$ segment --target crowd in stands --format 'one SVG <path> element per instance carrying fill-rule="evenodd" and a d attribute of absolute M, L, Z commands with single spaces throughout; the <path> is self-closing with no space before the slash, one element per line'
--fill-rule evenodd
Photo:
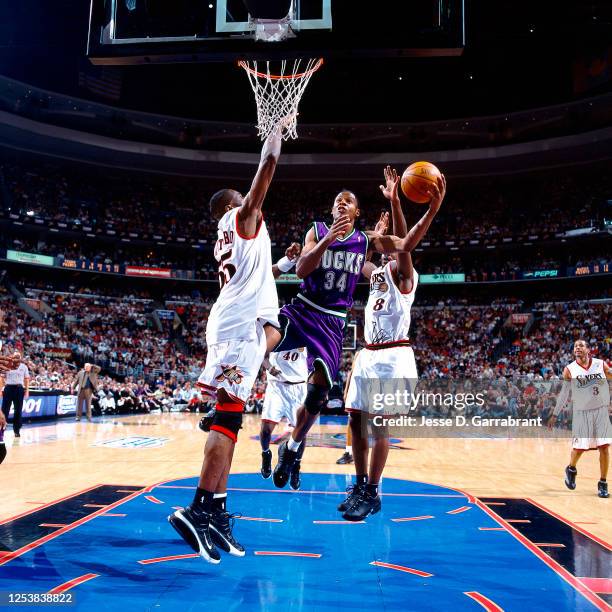
<path fill-rule="evenodd" d="M 196 270 L 199 279 L 215 279 L 217 270 L 209 249 L 216 235 L 216 221 L 209 216 L 207 200 L 223 184 L 194 179 L 129 178 L 65 168 L 61 171 L 52 165 L 25 167 L 4 163 L 0 168 L 2 211 L 5 219 L 22 222 L 18 236 L 13 232 L 4 239 L 6 247 L 72 259 L 82 257 L 101 262 Z M 521 177 L 520 181 L 507 177 L 459 179 L 450 184 L 444 205 L 422 244 L 424 253 L 433 248 L 454 248 L 540 241 L 555 239 L 557 233 L 583 228 L 601 229 L 612 188 L 612 176 L 592 167 L 587 169 L 542 172 Z M 280 250 L 293 241 L 300 241 L 312 219 L 329 219 L 335 193 L 346 185 L 313 183 L 296 185 L 278 182 L 272 185 L 265 206 L 266 223 L 274 245 Z M 475 280 L 512 279 L 526 265 L 512 254 L 506 261 L 487 266 L 487 252 L 473 271 L 457 252 L 448 251 L 441 264 L 424 263 L 424 269 L 463 272 Z M 360 201 L 362 212 L 359 225 L 371 229 L 386 204 L 376 184 L 357 184 L 353 187 Z M 60 233 L 76 230 L 107 241 L 61 238 Z M 425 209 L 421 206 L 405 204 L 410 223 Z M 61 231 L 50 236 L 39 234 L 50 225 Z M 562 258 L 552 257 L 549 265 L 556 267 L 565 263 Z M 610 252 L 591 254 L 609 260 Z M 39 232 L 36 236 L 26 235 L 30 230 Z"/>
<path fill-rule="evenodd" d="M 559 373 L 559 369 L 573 360 L 573 342 L 578 339 L 588 339 L 593 356 L 610 361 L 612 358 L 612 331 L 610 324 L 612 317 L 612 306 L 610 302 L 597 303 L 581 301 L 571 302 L 541 302 L 534 305 L 535 322 L 528 334 L 516 339 L 508 353 L 502 360 L 516 371 L 523 375 L 538 373 L 544 376 L 548 376 L 553 368 Z"/>
<path fill-rule="evenodd" d="M 103 366 L 100 388 L 94 402 L 94 410 L 107 414 L 126 412 L 176 409 L 205 410 L 209 404 L 194 385 L 206 359 L 205 327 L 212 300 L 174 295 L 163 304 L 143 297 L 111 296 L 93 292 L 62 292 L 39 288 L 24 289 L 29 306 L 36 309 L 40 321 L 28 315 L 2 287 L 0 304 L 4 350 L 20 349 L 31 365 L 32 387 L 68 391 L 71 387 L 78 367 L 86 360 Z M 509 407 L 519 415 L 528 413 L 527 408 L 550 408 L 551 387 L 542 388 L 537 404 L 532 405 L 523 398 L 526 389 L 518 381 L 534 386 L 558 380 L 564 366 L 573 360 L 572 349 L 575 338 L 587 338 L 594 355 L 609 360 L 612 356 L 612 336 L 608 323 L 612 314 L 612 305 L 609 300 L 582 302 L 542 302 L 528 307 L 518 300 L 511 302 L 499 300 L 487 305 L 475 305 L 450 298 L 431 305 L 414 307 L 412 311 L 411 342 L 414 348 L 420 377 L 429 380 L 453 379 L 458 382 L 467 379 L 489 379 L 492 397 L 498 397 L 498 409 Z M 260 411 L 265 391 L 265 376 L 263 372 L 255 386 L 247 410 Z M 337 387 L 342 390 L 350 371 L 354 352 L 345 350 Z M 154 315 L 157 305 L 177 313 L 172 325 L 161 325 Z M 351 313 L 361 339 L 364 301 L 357 301 Z M 528 315 L 515 323 L 512 314 Z"/>
<path fill-rule="evenodd" d="M 166 292 L 159 287 L 147 290 L 85 284 L 42 277 L 18 284 L 35 316 L 28 315 L 0 283 L 0 332 L 5 351 L 18 348 L 30 363 L 33 388 L 69 391 L 78 368 L 87 360 L 104 368 L 93 410 L 102 413 L 179 409 L 204 410 L 208 404 L 194 385 L 206 359 L 205 329 L 215 292 Z M 213 192 L 226 185 L 194 179 L 110 175 L 101 171 L 3 163 L 0 167 L 0 247 L 70 259 L 86 258 L 94 262 L 195 270 L 199 279 L 216 280 L 218 270 L 210 249 L 216 235 L 216 221 L 210 218 L 207 200 Z M 503 253 L 497 245 L 546 242 L 559 233 L 580 228 L 601 229 L 612 188 L 612 175 L 594 166 L 588 169 L 539 172 L 517 180 L 513 177 L 463 179 L 452 182 L 443 208 L 414 258 L 420 274 L 465 273 L 467 281 L 517 280 L 521 272 L 609 262 L 612 258 L 609 246 L 597 251 L 551 249 L 527 247 Z M 501 405 L 516 400 L 510 407 L 520 413 L 527 405 L 515 380 L 522 378 L 534 386 L 558 378 L 564 365 L 573 360 L 572 342 L 580 336 L 590 341 L 594 356 L 612 358 L 611 303 L 578 302 L 579 294 L 566 293 L 566 303 L 555 303 L 542 292 L 540 304 L 526 305 L 518 300 L 476 304 L 459 299 L 419 298 L 413 312 L 411 334 L 420 376 L 429 379 L 487 378 Z M 289 242 L 300 241 L 312 219 L 328 219 L 337 190 L 348 187 L 355 190 L 362 208 L 360 227 L 372 228 L 385 204 L 376 183 L 350 185 L 314 182 L 302 185 L 274 182 L 265 205 L 266 222 L 278 257 Z M 264 374 L 257 381 L 247 409 L 260 411 L 265 391 Z M 337 387 L 342 389 L 349 374 L 354 352 L 345 351 Z M 364 297 L 357 299 L 351 315 L 362 337 Z M 405 204 L 410 223 L 415 222 L 425 207 Z M 527 322 L 513 323 L 512 314 L 528 313 Z M 159 318 L 158 309 L 175 311 L 175 317 Z M 492 249 L 468 254 L 474 244 Z M 551 396 L 542 393 L 541 406 L 550 404 Z M 427 253 L 437 247 L 441 255 Z M 442 252 L 441 247 L 461 250 Z"/>

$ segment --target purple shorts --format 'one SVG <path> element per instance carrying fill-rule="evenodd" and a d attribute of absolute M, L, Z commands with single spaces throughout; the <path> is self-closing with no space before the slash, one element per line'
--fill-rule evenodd
<path fill-rule="evenodd" d="M 279 320 L 281 327 L 282 339 L 274 350 L 276 352 L 306 347 L 309 373 L 313 372 L 317 364 L 322 367 L 327 377 L 329 388 L 333 386 L 339 370 L 345 323 L 343 318 L 321 312 L 307 305 L 297 297 L 291 303 L 282 307 L 279 314 Z"/>

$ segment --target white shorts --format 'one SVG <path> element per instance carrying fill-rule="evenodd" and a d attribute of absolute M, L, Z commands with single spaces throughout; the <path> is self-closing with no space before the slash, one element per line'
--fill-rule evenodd
<path fill-rule="evenodd" d="M 602 407 L 590 410 L 576 410 L 573 412 L 572 431 L 575 436 L 572 442 L 572 448 L 579 450 L 594 450 L 612 443 L 612 427 L 607 406 L 600 406 Z"/>
<path fill-rule="evenodd" d="M 291 426 L 295 426 L 296 422 L 297 410 L 304 400 L 307 392 L 307 383 L 292 384 L 281 383 L 269 380 L 266 389 L 262 412 L 261 416 L 262 420 L 271 422 L 278 423 L 285 417 Z"/>
<path fill-rule="evenodd" d="M 406 390 L 410 392 L 416 384 L 418 376 L 413 350 L 410 346 L 397 346 L 388 348 L 373 350 L 365 348 L 359 351 L 355 356 L 349 385 L 345 400 L 345 407 L 347 411 L 365 411 L 374 412 L 377 408 L 372 405 L 373 393 L 389 393 L 398 390 L 402 393 Z M 389 378 L 394 380 L 393 386 L 389 386 Z"/>
<path fill-rule="evenodd" d="M 257 377 L 266 352 L 266 338 L 263 326 L 258 320 L 255 333 L 242 338 L 228 340 L 209 345 L 205 367 L 200 376 L 197 384 L 204 394 L 215 398 L 217 389 L 222 388 L 226 390 L 229 396 L 241 403 L 246 403 Z"/>

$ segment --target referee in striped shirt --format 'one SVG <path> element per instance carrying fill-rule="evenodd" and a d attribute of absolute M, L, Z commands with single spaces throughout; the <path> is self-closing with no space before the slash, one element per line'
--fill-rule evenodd
<path fill-rule="evenodd" d="M 22 416 L 23 402 L 29 398 L 29 382 L 30 380 L 28 368 L 22 361 L 22 357 L 20 351 L 15 351 L 12 356 L 11 361 L 11 368 L 1 373 L 5 380 L 5 384 L 2 397 L 2 412 L 8 421 L 11 405 L 14 407 L 13 430 L 16 438 L 20 438 L 20 432 L 22 421 Z"/>

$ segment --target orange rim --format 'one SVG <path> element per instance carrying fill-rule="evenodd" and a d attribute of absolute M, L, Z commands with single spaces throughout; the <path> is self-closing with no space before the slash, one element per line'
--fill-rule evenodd
<path fill-rule="evenodd" d="M 324 62 L 323 58 L 319 58 L 312 68 L 300 73 L 285 75 L 274 75 L 257 71 L 252 68 L 243 60 L 238 61 L 237 65 L 249 73 L 260 78 L 268 78 L 272 80 L 290 80 L 297 79 L 309 76 L 318 70 Z"/>

